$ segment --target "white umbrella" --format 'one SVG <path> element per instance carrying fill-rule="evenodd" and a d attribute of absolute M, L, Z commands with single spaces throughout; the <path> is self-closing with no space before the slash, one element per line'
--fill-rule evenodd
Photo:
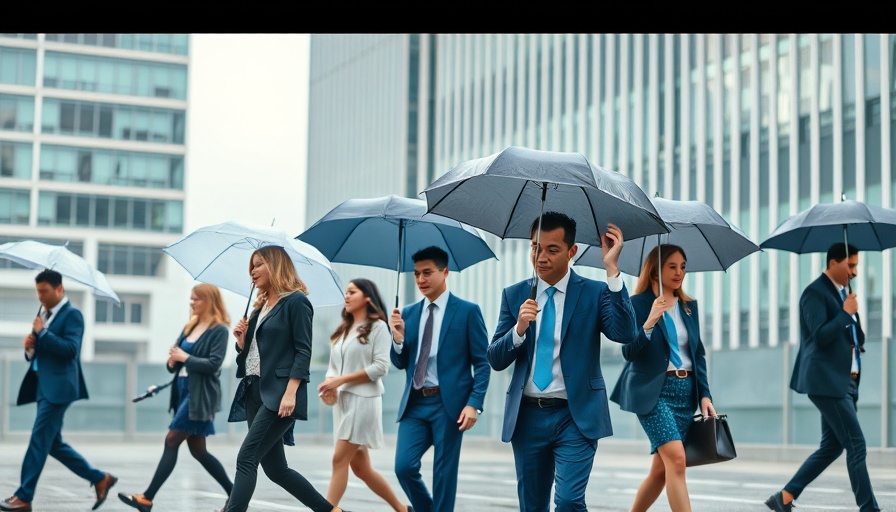
<path fill-rule="evenodd" d="M 93 289 L 97 298 L 120 304 L 119 297 L 109 284 L 103 273 L 97 270 L 82 257 L 68 250 L 66 246 L 53 245 L 31 240 L 11 242 L 0 245 L 0 257 L 8 259 L 28 268 L 35 269 L 48 269 L 56 271 L 64 277 L 80 283 Z"/>
<path fill-rule="evenodd" d="M 296 268 L 298 274 L 309 290 L 308 298 L 315 307 L 344 304 L 344 291 L 337 275 L 332 269 L 328 260 L 314 247 L 282 231 L 270 227 L 237 221 L 229 221 L 223 223 L 200 228 L 162 249 L 188 271 L 194 279 L 226 289 L 245 297 L 251 297 L 253 288 L 249 272 L 250 255 L 256 250 L 266 246 L 281 246 L 288 253 Z"/>

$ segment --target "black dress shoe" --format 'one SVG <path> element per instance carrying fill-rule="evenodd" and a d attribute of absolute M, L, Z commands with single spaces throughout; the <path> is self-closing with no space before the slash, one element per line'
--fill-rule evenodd
<path fill-rule="evenodd" d="M 134 495 L 130 495 L 123 493 L 118 493 L 119 499 L 126 504 L 136 509 L 141 512 L 151 512 L 152 506 L 153 506 L 152 501 L 141 494 Z"/>
<path fill-rule="evenodd" d="M 0 510 L 4 511 L 27 512 L 31 512 L 32 510 L 31 504 L 23 501 L 14 495 L 0 502 Z"/>
<path fill-rule="evenodd" d="M 779 491 L 768 498 L 765 502 L 768 508 L 776 512 L 791 512 L 794 506 L 792 501 L 786 505 L 783 501 L 783 495 L 781 491 Z"/>

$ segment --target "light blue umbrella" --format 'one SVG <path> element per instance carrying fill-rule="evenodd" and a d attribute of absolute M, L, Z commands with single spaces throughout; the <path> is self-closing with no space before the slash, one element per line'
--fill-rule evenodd
<path fill-rule="evenodd" d="M 28 268 L 41 270 L 46 269 L 54 270 L 64 277 L 85 285 L 93 289 L 95 296 L 100 299 L 120 304 L 120 300 L 117 294 L 111 287 L 103 273 L 97 270 L 82 257 L 68 250 L 66 246 L 53 245 L 31 240 L 10 242 L 0 245 L 0 257 L 8 259 Z"/>
<path fill-rule="evenodd" d="M 250 299 L 254 288 L 249 273 L 250 256 L 255 250 L 267 246 L 280 246 L 289 254 L 298 274 L 309 290 L 308 298 L 315 307 L 344 304 L 344 292 L 338 276 L 332 269 L 328 260 L 313 246 L 295 239 L 281 230 L 245 222 L 229 221 L 223 223 L 199 228 L 164 248 L 163 252 L 175 259 L 195 280 L 220 287 Z"/>
<path fill-rule="evenodd" d="M 390 195 L 382 197 L 350 199 L 338 205 L 296 238 L 314 246 L 332 262 L 355 264 L 396 270 L 400 273 L 414 271 L 412 255 L 419 250 L 431 246 L 437 246 L 445 250 L 449 255 L 448 269 L 454 271 L 459 271 L 486 259 L 497 258 L 476 228 L 439 215 L 426 213 L 426 201 Z M 396 308 L 398 304 L 398 296 L 396 291 Z"/>

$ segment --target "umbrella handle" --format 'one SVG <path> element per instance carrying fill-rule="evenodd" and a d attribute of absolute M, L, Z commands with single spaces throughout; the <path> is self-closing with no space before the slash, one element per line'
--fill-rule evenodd
<path fill-rule="evenodd" d="M 242 316 L 247 317 L 249 307 L 251 303 L 252 293 L 254 289 L 254 282 L 253 282 L 250 288 L 249 298 L 248 299 L 244 314 L 245 315 Z"/>

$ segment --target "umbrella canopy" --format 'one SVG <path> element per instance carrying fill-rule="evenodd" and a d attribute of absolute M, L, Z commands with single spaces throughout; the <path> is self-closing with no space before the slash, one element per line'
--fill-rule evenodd
<path fill-rule="evenodd" d="M 92 288 L 96 297 L 100 299 L 120 304 L 120 300 L 116 292 L 112 289 L 103 273 L 97 270 L 82 257 L 68 250 L 66 246 L 53 245 L 31 240 L 11 242 L 0 245 L 0 257 L 11 260 L 23 266 L 33 269 L 48 269 L 56 271 L 64 277 Z"/>
<path fill-rule="evenodd" d="M 255 224 L 235 221 L 229 221 L 223 223 L 200 228 L 162 249 L 190 273 L 194 279 L 226 289 L 245 297 L 252 297 L 252 283 L 249 274 L 250 255 L 257 249 L 271 245 L 284 247 L 293 262 L 299 276 L 305 283 L 309 291 L 308 298 L 315 307 L 344 304 L 344 293 L 340 280 L 325 257 L 313 246 L 295 239 L 283 231 Z"/>
<path fill-rule="evenodd" d="M 853 200 L 844 200 L 837 203 L 820 203 L 786 219 L 759 245 L 763 249 L 778 249 L 800 254 L 816 252 L 826 252 L 831 245 L 842 240 L 862 251 L 880 251 L 896 246 L 896 210 L 870 205 Z"/>
<path fill-rule="evenodd" d="M 687 255 L 687 272 L 725 271 L 734 263 L 759 250 L 759 246 L 750 240 L 741 229 L 731 224 L 715 210 L 705 203 L 697 201 L 677 201 L 656 197 L 651 200 L 669 229 L 669 233 L 626 241 L 619 258 L 619 267 L 622 272 L 635 276 L 640 274 L 646 256 L 658 243 L 679 245 Z M 600 246 L 589 246 L 579 252 L 575 264 L 600 268 L 604 268 Z"/>
<path fill-rule="evenodd" d="M 502 238 L 530 239 L 530 226 L 545 211 L 562 212 L 577 222 L 576 242 L 600 246 L 600 234 L 609 222 L 620 227 L 626 240 L 667 232 L 665 225 L 646 194 L 628 177 L 592 164 L 580 153 L 543 151 L 512 146 L 498 153 L 461 163 L 436 180 L 424 190 L 429 212 L 455 219 L 494 234 Z"/>
<path fill-rule="evenodd" d="M 448 253 L 450 270 L 459 271 L 479 262 L 496 256 L 476 229 L 455 220 L 426 212 L 426 201 L 390 195 L 385 197 L 350 199 L 338 205 L 296 238 L 315 247 L 332 262 L 355 264 L 396 270 L 400 272 L 410 272 L 414 270 L 412 255 L 419 250 L 431 246 L 438 246 Z"/>

